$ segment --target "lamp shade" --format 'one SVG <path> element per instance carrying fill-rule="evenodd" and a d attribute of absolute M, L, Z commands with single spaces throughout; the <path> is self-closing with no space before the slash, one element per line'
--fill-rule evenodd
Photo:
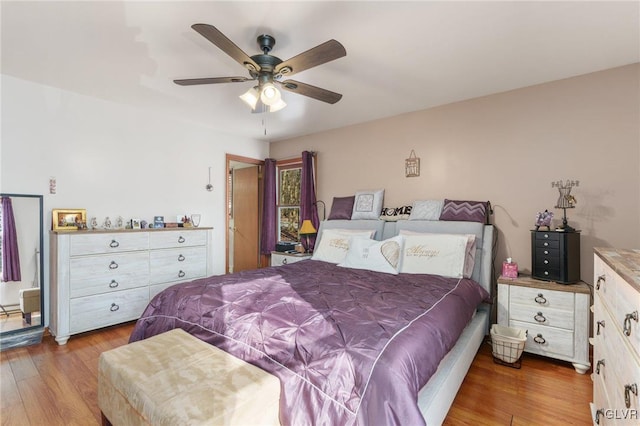
<path fill-rule="evenodd" d="M 255 110 L 257 103 L 258 99 L 260 98 L 260 94 L 258 90 L 258 86 L 256 86 L 250 89 L 242 95 L 239 96 L 242 100 L 248 104 L 252 109 L 253 110 Z"/>
<path fill-rule="evenodd" d="M 281 97 L 280 91 L 277 89 L 273 83 L 267 83 L 262 86 L 262 90 L 260 98 L 264 104 L 269 106 L 277 104 L 280 101 Z"/>
<path fill-rule="evenodd" d="M 304 235 L 315 234 L 318 232 L 317 231 L 310 220 L 304 220 L 301 227 L 299 231 L 299 234 Z"/>

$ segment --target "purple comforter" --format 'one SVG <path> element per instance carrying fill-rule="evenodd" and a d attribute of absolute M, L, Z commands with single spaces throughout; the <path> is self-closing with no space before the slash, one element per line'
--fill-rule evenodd
<path fill-rule="evenodd" d="M 207 278 L 170 287 L 153 299 L 136 325 L 129 341 L 137 341 L 177 327 L 279 377 L 282 384 L 280 419 L 284 425 L 417 425 L 425 423 L 417 406 L 417 393 L 436 370 L 439 362 L 455 343 L 479 303 L 488 298 L 488 293 L 472 280 L 408 274 L 393 275 L 339 267 L 330 263 L 308 260 L 288 265 Z"/>

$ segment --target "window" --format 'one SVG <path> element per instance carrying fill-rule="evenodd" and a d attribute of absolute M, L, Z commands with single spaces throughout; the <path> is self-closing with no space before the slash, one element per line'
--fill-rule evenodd
<path fill-rule="evenodd" d="M 278 241 L 282 241 L 295 242 L 299 241 L 300 208 L 300 204 L 302 165 L 301 158 L 293 160 L 277 162 L 278 184 L 278 200 L 277 204 L 278 216 Z"/>

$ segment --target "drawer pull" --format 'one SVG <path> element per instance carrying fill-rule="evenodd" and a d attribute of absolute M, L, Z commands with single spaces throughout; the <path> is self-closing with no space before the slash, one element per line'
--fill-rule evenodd
<path fill-rule="evenodd" d="M 601 285 L 601 283 L 605 283 L 606 282 L 605 275 L 600 275 L 597 280 L 596 286 L 596 290 L 599 290 Z"/>
<path fill-rule="evenodd" d="M 178 257 L 178 261 L 181 262 L 185 260 L 185 258 L 181 253 Z"/>
<path fill-rule="evenodd" d="M 631 321 L 632 319 L 638 322 L 638 310 L 633 312 L 625 315 L 624 324 L 624 328 L 623 328 L 625 336 L 630 336 L 631 334 Z"/>
<path fill-rule="evenodd" d="M 111 312 L 114 312 L 119 310 L 119 305 L 115 304 L 117 303 L 112 303 L 110 309 Z"/>
<path fill-rule="evenodd" d="M 597 361 L 596 372 L 596 374 L 600 375 L 600 369 L 601 365 L 603 368 L 605 365 L 605 360 L 603 359 Z"/>
<path fill-rule="evenodd" d="M 550 237 L 549 236 L 548 234 L 544 234 L 544 238 L 546 239 Z"/>
<path fill-rule="evenodd" d="M 186 241 L 184 237 L 183 236 L 179 236 L 178 239 L 178 243 L 184 243 Z"/>
<path fill-rule="evenodd" d="M 535 342 L 539 344 L 544 344 L 546 343 L 546 339 L 543 338 L 542 334 L 536 334 L 538 335 L 533 338 L 534 342 Z"/>
<path fill-rule="evenodd" d="M 636 396 L 638 396 L 638 391 L 637 386 L 634 382 L 633 384 L 628 384 L 624 386 L 625 392 L 625 404 L 626 408 L 630 408 L 631 404 L 631 400 L 630 393 L 632 393 Z"/>
<path fill-rule="evenodd" d="M 111 270 L 117 269 L 119 265 L 114 261 L 111 261 L 110 265 L 109 263 L 109 269 L 113 269 Z"/>
<path fill-rule="evenodd" d="M 116 288 L 120 285 L 119 284 L 117 281 L 113 280 L 109 283 L 109 287 L 112 288 Z"/>
<path fill-rule="evenodd" d="M 547 303 L 547 299 L 544 297 L 542 293 L 539 293 L 534 299 L 536 303 L 541 304 L 545 304 Z"/>
<path fill-rule="evenodd" d="M 182 278 L 187 274 L 184 271 L 180 270 L 178 274 L 179 279 L 180 278 Z"/>
<path fill-rule="evenodd" d="M 119 242 L 115 240 L 112 240 L 110 244 L 108 245 L 112 248 L 116 248 L 119 247 Z"/>
<path fill-rule="evenodd" d="M 549 275 L 549 272 L 548 271 L 544 271 L 544 275 Z"/>
<path fill-rule="evenodd" d="M 548 247 L 549 245 L 549 243 L 548 242 L 544 242 L 543 245 L 544 247 Z"/>
<path fill-rule="evenodd" d="M 545 265 L 548 264 L 549 264 L 549 262 L 546 258 L 543 262 Z"/>
<path fill-rule="evenodd" d="M 282 263 L 284 265 L 288 264 L 287 263 L 287 258 L 283 258 Z"/>
<path fill-rule="evenodd" d="M 604 409 L 599 409 L 596 411 L 595 420 L 594 418 L 595 424 L 599 425 L 600 423 L 600 417 L 603 416 L 604 418 Z"/>
<path fill-rule="evenodd" d="M 603 320 L 599 320 L 601 321 L 597 321 L 597 330 L 596 335 L 600 335 L 600 330 L 601 326 L 603 329 L 605 326 L 605 321 Z"/>
<path fill-rule="evenodd" d="M 543 312 L 539 312 L 534 316 L 534 320 L 535 320 L 540 323 L 542 323 L 546 322 L 546 319 L 542 313 Z"/>
<path fill-rule="evenodd" d="M 547 255 L 549 254 L 549 251 L 548 250 L 544 250 L 544 254 Z"/>

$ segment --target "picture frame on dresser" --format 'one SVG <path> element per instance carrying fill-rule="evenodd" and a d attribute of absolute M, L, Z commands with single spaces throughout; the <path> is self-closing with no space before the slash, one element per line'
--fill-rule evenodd
<path fill-rule="evenodd" d="M 52 209 L 52 230 L 76 230 L 84 224 L 86 225 L 86 209 Z"/>

